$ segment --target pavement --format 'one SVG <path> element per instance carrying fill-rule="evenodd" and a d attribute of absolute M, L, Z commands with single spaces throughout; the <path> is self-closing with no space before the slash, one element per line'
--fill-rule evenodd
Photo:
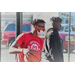
<path fill-rule="evenodd" d="M 1 46 L 1 62 L 16 62 L 15 58 L 15 54 L 9 54 L 9 47 L 3 46 Z M 75 62 L 75 49 L 70 55 L 70 62 Z M 64 57 L 64 61 L 67 62 L 68 62 L 68 53 L 63 52 L 65 53 L 63 53 Z M 40 62 L 49 62 L 45 60 L 44 52 L 42 52 L 42 61 Z"/>

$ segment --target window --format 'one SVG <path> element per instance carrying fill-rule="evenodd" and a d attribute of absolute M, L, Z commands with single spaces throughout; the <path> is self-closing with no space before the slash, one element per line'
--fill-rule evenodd
<path fill-rule="evenodd" d="M 66 24 L 68 24 L 68 18 L 66 18 Z"/>
<path fill-rule="evenodd" d="M 23 26 L 23 31 L 26 32 L 30 32 L 31 28 L 30 24 L 26 24 L 24 25 Z"/>
<path fill-rule="evenodd" d="M 65 32 L 68 32 L 69 30 L 67 25 L 65 28 Z M 71 32 L 71 27 L 70 30 Z"/>
<path fill-rule="evenodd" d="M 5 31 L 15 31 L 15 24 L 10 24 L 6 27 Z"/>
<path fill-rule="evenodd" d="M 14 41 L 15 39 L 15 33 L 16 31 L 15 30 L 16 16 L 16 12 L 1 12 L 1 32 L 2 36 L 1 39 L 2 37 L 1 42 L 1 62 L 15 62 L 15 54 L 10 55 L 9 52 L 9 48 Z M 11 23 L 14 22 L 15 22 L 15 23 Z M 14 32 L 13 33 L 13 31 L 14 31 Z"/>
<path fill-rule="evenodd" d="M 1 62 L 15 62 L 15 54 L 9 54 L 9 47 L 11 46 L 15 39 L 15 34 L 16 30 L 15 25 L 17 16 L 16 17 L 16 12 L 1 12 L 1 36 L 2 34 L 1 39 L 2 37 L 1 42 Z M 23 26 L 22 30 L 23 28 L 23 32 L 30 32 L 31 28 L 31 25 L 29 23 L 25 23 L 28 22 L 29 22 L 35 18 L 38 18 L 39 14 L 42 13 L 43 13 L 43 19 L 46 19 L 44 20 L 48 22 L 50 22 L 46 24 L 47 25 L 46 28 L 50 27 L 50 23 L 51 24 L 50 21 L 49 20 L 51 19 L 49 18 L 56 15 L 57 17 L 59 12 L 45 12 L 47 13 L 43 12 L 23 12 L 23 19 L 22 17 L 23 22 L 26 22 L 24 23 L 23 23 L 22 28 Z M 68 17 L 69 14 L 69 12 L 67 12 L 68 14 L 67 13 L 66 15 L 62 13 L 66 13 L 66 12 L 61 12 L 59 16 L 60 16 L 61 19 L 62 17 L 62 24 L 68 24 L 67 25 L 67 26 L 65 25 L 64 26 L 62 25 L 62 29 L 59 31 L 61 31 L 61 35 L 60 33 L 61 37 L 60 37 L 63 41 L 63 46 L 65 53 L 64 54 L 64 58 L 65 58 L 64 60 L 66 63 L 67 59 L 66 60 L 67 53 L 66 52 L 68 52 L 68 41 L 65 40 L 68 40 L 68 32 L 69 28 L 67 27 L 70 25 L 68 25 L 69 19 L 69 15 Z M 71 51 L 75 50 L 75 32 L 73 33 L 70 32 L 70 38 L 72 41 L 70 44 L 70 51 L 73 52 Z M 71 23 L 74 25 L 71 27 L 70 26 L 71 30 L 71 31 L 75 31 L 75 28 L 73 26 L 74 26 L 75 18 L 75 13 L 73 17 L 71 15 Z M 75 59 L 70 60 L 73 62 L 75 61 Z M 70 54 L 72 55 L 75 53 Z M 13 23 L 14 21 L 15 23 Z M 66 33 L 65 31 L 66 29 Z M 44 38 L 43 36 L 42 38 Z M 40 18 L 41 20 L 41 17 Z M 6 31 L 3 31 L 4 30 Z"/>
<path fill-rule="evenodd" d="M 5 31 L 15 31 L 15 24 L 10 24 L 6 27 Z M 26 32 L 30 32 L 31 28 L 30 24 L 26 24 L 24 25 L 23 26 L 23 31 Z"/>
<path fill-rule="evenodd" d="M 75 31 L 75 27 L 72 27 L 72 31 Z"/>

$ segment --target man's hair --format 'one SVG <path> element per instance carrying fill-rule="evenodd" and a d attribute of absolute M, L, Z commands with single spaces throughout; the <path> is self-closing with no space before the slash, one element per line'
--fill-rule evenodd
<path fill-rule="evenodd" d="M 58 22 L 62 22 L 62 19 L 59 17 L 53 17 L 49 20 L 53 23 Z"/>
<path fill-rule="evenodd" d="M 39 24 L 40 23 L 45 23 L 45 21 L 41 19 L 35 19 L 31 21 L 30 24 L 34 26 Z"/>

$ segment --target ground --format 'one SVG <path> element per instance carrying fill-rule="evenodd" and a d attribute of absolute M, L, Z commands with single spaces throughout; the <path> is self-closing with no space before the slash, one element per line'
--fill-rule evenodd
<path fill-rule="evenodd" d="M 15 54 L 9 54 L 9 48 L 5 46 L 1 46 L 1 62 L 15 62 L 16 61 L 15 58 Z M 75 51 L 73 51 L 70 55 L 70 62 L 75 62 Z M 63 53 L 64 57 L 64 61 L 67 62 L 68 62 L 68 53 L 63 52 L 65 53 Z M 48 62 L 46 61 L 45 61 L 44 54 L 44 52 L 42 52 L 42 61 L 41 62 Z"/>

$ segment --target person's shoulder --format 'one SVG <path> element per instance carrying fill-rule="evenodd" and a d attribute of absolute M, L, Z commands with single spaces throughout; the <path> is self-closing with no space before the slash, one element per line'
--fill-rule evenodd
<path fill-rule="evenodd" d="M 23 37 L 30 34 L 28 33 L 22 33 L 18 35 L 18 39 L 19 37 Z"/>
<path fill-rule="evenodd" d="M 48 28 L 45 33 L 45 37 L 48 37 L 54 34 L 54 32 L 53 28 Z"/>
<path fill-rule="evenodd" d="M 48 28 L 47 30 L 46 28 L 46 33 L 53 33 L 54 31 L 54 29 L 52 28 Z"/>

